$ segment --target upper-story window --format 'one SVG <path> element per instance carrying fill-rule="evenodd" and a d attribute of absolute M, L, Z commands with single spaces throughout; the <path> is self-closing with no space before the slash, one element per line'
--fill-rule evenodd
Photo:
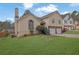
<path fill-rule="evenodd" d="M 52 23 L 55 23 L 55 19 L 54 20 L 53 18 Z"/>
<path fill-rule="evenodd" d="M 67 22 L 68 21 L 64 20 L 64 23 L 67 24 Z"/>
<path fill-rule="evenodd" d="M 72 21 L 70 21 L 70 24 L 72 24 Z"/>
<path fill-rule="evenodd" d="M 61 24 L 61 20 L 59 20 L 58 23 Z"/>

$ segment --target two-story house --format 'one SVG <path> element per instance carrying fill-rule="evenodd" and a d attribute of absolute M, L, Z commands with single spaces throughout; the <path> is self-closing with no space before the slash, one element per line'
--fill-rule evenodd
<path fill-rule="evenodd" d="M 72 18 L 70 13 L 66 13 L 68 14 L 62 15 L 64 28 L 69 30 L 74 29 L 74 22 L 73 18 Z"/>
<path fill-rule="evenodd" d="M 42 17 L 43 18 L 42 22 L 43 20 L 46 24 L 46 25 L 48 28 L 51 35 L 56 34 L 61 34 L 62 32 L 63 24 L 63 20 L 61 16 L 58 12 L 59 11 L 54 11 L 56 12 L 53 12 L 47 15 Z"/>

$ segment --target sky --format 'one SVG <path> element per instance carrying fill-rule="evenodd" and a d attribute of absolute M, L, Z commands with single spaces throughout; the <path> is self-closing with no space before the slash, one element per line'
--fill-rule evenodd
<path fill-rule="evenodd" d="M 74 4 L 76 3 L 0 3 L 0 21 L 3 21 L 8 20 L 14 22 L 15 10 L 15 8 L 18 8 L 19 10 L 19 16 L 22 16 L 25 10 L 30 10 L 31 12 L 32 13 L 37 16 L 40 17 L 41 17 L 55 11 L 57 11 L 61 14 L 65 14 L 71 12 L 75 10 L 79 11 L 79 4 L 78 3 Z"/>

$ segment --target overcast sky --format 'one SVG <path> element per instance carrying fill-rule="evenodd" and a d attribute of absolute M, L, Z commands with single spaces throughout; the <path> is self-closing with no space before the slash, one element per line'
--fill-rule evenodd
<path fill-rule="evenodd" d="M 59 11 L 59 13 L 64 14 L 69 13 L 67 12 L 72 12 L 74 10 L 78 10 L 79 12 L 79 4 L 74 4 L 70 3 L 72 4 L 62 3 L 13 3 L 15 4 L 11 3 L 0 3 L 0 21 L 5 21 L 7 19 L 11 19 L 9 20 L 14 21 L 14 15 L 16 6 L 19 10 L 20 17 L 24 12 L 25 10 L 29 10 L 34 14 L 37 16 L 43 16 L 50 13 L 55 11 Z"/>

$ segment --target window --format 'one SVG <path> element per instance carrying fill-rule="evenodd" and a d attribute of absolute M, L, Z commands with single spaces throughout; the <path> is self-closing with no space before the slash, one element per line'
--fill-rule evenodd
<path fill-rule="evenodd" d="M 65 25 L 67 22 L 65 19 L 64 21 Z"/>
<path fill-rule="evenodd" d="M 72 24 L 72 21 L 70 21 L 70 24 Z"/>
<path fill-rule="evenodd" d="M 28 26 L 30 31 L 33 31 L 34 29 L 34 24 L 33 20 L 29 20 L 29 22 Z"/>
<path fill-rule="evenodd" d="M 53 23 L 56 21 L 52 20 L 52 24 Z"/>
<path fill-rule="evenodd" d="M 59 20 L 59 24 L 61 24 L 61 20 Z"/>

